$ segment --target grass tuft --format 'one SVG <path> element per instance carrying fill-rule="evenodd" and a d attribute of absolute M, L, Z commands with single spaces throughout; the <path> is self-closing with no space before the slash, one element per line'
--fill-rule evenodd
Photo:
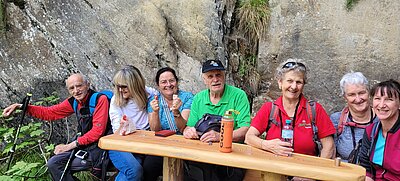
<path fill-rule="evenodd" d="M 258 47 L 258 42 L 266 30 L 269 22 L 270 12 L 268 5 L 268 0 L 241 0 L 238 11 L 238 17 L 239 21 L 238 25 L 238 29 L 244 36 L 250 44 L 251 49 L 256 50 Z"/>

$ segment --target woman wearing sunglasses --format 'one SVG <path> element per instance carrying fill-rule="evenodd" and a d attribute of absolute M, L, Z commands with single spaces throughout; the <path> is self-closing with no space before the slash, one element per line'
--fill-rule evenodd
<path fill-rule="evenodd" d="M 145 87 L 145 80 L 139 70 L 135 67 L 131 65 L 126 65 L 115 74 L 113 79 L 114 89 L 114 95 L 111 100 L 109 113 L 111 121 L 113 132 L 123 136 L 128 134 L 137 129 L 145 130 L 149 130 L 148 115 L 146 108 L 148 98 L 158 92 L 151 88 Z M 110 150 L 109 155 L 112 162 L 119 172 L 115 180 L 142 181 L 143 169 L 141 165 L 143 157 L 142 155 L 128 152 L 114 151 Z"/>
<path fill-rule="evenodd" d="M 170 130 L 174 131 L 178 134 L 181 134 L 186 126 L 186 123 L 190 113 L 190 108 L 192 103 L 193 97 L 193 93 L 179 90 L 178 85 L 178 78 L 174 69 L 167 67 L 165 67 L 158 70 L 156 74 L 155 81 L 158 87 L 160 94 L 156 96 L 153 96 L 149 99 L 151 100 L 148 106 L 149 116 L 149 122 L 151 131 Z M 146 156 L 143 166 L 144 168 L 144 173 L 145 181 L 155 181 L 162 173 L 163 161 L 163 157 L 154 156 Z"/>
<path fill-rule="evenodd" d="M 326 112 L 320 104 L 315 102 L 312 103 L 307 100 L 303 94 L 303 89 L 307 79 L 307 70 L 305 65 L 298 59 L 290 59 L 278 66 L 275 77 L 278 83 L 282 95 L 274 102 L 268 102 L 263 105 L 254 118 L 246 135 L 245 142 L 250 145 L 261 149 L 269 151 L 277 155 L 284 156 L 290 156 L 293 152 L 315 156 L 319 156 L 332 159 L 334 151 L 334 142 L 332 136 L 336 131 Z M 282 138 L 282 128 L 288 123 L 293 131 L 293 137 L 292 141 L 285 141 Z M 318 130 L 317 132 L 313 131 L 313 125 L 310 116 L 311 108 L 310 104 L 315 104 L 315 120 L 315 125 Z M 315 139 L 317 137 L 323 148 L 319 151 Z M 266 131 L 265 141 L 259 137 Z M 272 111 L 273 104 L 275 109 Z M 271 117 L 269 113 L 273 113 Z"/>

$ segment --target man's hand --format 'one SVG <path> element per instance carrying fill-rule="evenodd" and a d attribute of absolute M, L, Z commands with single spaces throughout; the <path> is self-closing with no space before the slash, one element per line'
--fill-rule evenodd
<path fill-rule="evenodd" d="M 54 154 L 56 154 L 56 155 L 61 153 L 69 151 L 75 148 L 76 148 L 76 144 L 75 141 L 72 142 L 66 145 L 64 144 L 60 144 L 56 146 L 54 150 Z"/>
<path fill-rule="evenodd" d="M 199 138 L 197 134 L 196 129 L 193 127 L 188 127 L 188 126 L 184 129 L 183 133 L 184 137 L 188 139 L 197 139 Z"/>
<path fill-rule="evenodd" d="M 22 104 L 16 103 L 14 104 L 13 104 L 4 109 L 3 113 L 2 114 L 3 117 L 8 117 L 17 109 L 21 108 L 22 106 Z"/>
<path fill-rule="evenodd" d="M 205 142 L 216 142 L 220 141 L 220 133 L 213 130 L 211 130 L 205 133 L 201 136 L 200 141 Z"/>

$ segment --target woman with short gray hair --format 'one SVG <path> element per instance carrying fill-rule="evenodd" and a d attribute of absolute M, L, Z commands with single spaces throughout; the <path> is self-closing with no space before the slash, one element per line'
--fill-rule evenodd
<path fill-rule="evenodd" d="M 246 134 L 245 143 L 260 149 L 269 151 L 277 155 L 286 156 L 290 156 L 293 152 L 315 156 L 319 156 L 327 158 L 332 158 L 334 151 L 334 143 L 332 135 L 336 132 L 324 108 L 318 102 L 309 102 L 303 94 L 303 89 L 306 82 L 307 69 L 304 63 L 299 59 L 289 59 L 279 65 L 276 71 L 275 77 L 277 81 L 282 94 L 275 102 L 268 102 L 263 105 L 251 122 L 251 126 Z M 283 139 L 282 132 L 284 125 L 290 125 L 292 128 L 293 140 Z M 322 149 L 319 151 L 317 142 L 322 143 Z M 266 133 L 265 140 L 259 137 L 265 132 Z M 315 113 L 312 119 L 310 116 L 310 112 Z M 314 130 L 315 127 L 319 129 L 316 133 Z"/>
<path fill-rule="evenodd" d="M 363 136 L 366 127 L 373 122 L 378 120 L 370 106 L 369 90 L 368 81 L 366 77 L 360 72 L 351 72 L 344 75 L 340 81 L 340 85 L 341 93 L 346 102 L 346 105 L 342 111 L 333 113 L 330 117 L 331 120 L 337 130 L 337 132 L 334 137 L 337 152 L 337 156 L 342 158 L 343 161 L 353 163 L 358 163 L 358 158 L 356 150 L 358 143 Z"/>

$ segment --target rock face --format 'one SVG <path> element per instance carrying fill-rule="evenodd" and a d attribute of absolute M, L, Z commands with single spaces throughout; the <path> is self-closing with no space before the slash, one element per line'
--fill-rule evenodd
<path fill-rule="evenodd" d="M 35 99 L 48 95 L 55 91 L 59 92 L 62 98 L 66 98 L 68 93 L 64 89 L 64 80 L 70 73 L 81 72 L 89 76 L 93 87 L 97 89 L 111 89 L 112 74 L 123 64 L 132 64 L 138 67 L 145 76 L 150 86 L 155 86 L 154 79 L 156 70 L 164 66 L 170 66 L 176 69 L 180 79 L 180 88 L 195 93 L 205 88 L 200 77 L 201 62 L 209 58 L 220 58 L 230 69 L 236 68 L 231 63 L 234 58 L 235 50 L 226 48 L 226 39 L 237 35 L 233 26 L 236 4 L 231 0 L 188 0 L 182 1 L 148 0 L 144 1 L 132 0 L 88 0 L 38 1 L 26 0 L 24 4 L 8 2 L 6 8 L 6 16 L 7 30 L 0 39 L 0 93 L 0 107 L 4 107 L 16 101 L 20 101 L 27 91 L 32 91 Z M 344 103 L 340 95 L 339 80 L 344 73 L 351 71 L 362 71 L 372 83 L 392 78 L 399 79 L 400 73 L 397 68 L 400 56 L 400 19 L 399 13 L 400 1 L 359 1 L 350 12 L 344 8 L 345 1 L 322 1 L 310 0 L 302 1 L 280 0 L 270 0 L 269 4 L 271 11 L 270 24 L 267 31 L 259 43 L 258 66 L 253 75 L 257 78 L 252 82 L 254 102 L 253 113 L 257 111 L 263 101 L 277 98 L 280 94 L 273 76 L 277 65 L 288 58 L 303 58 L 307 65 L 309 79 L 304 95 L 321 103 L 329 113 L 340 110 Z M 228 82 L 240 84 L 242 80 L 233 80 L 232 75 L 228 73 Z"/>

